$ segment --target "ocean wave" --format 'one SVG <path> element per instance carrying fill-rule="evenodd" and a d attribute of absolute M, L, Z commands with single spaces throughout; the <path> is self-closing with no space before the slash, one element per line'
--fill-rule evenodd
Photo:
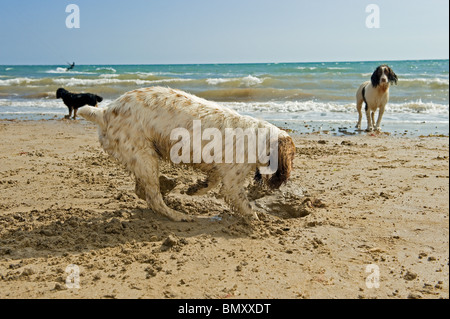
<path fill-rule="evenodd" d="M 231 84 L 237 87 L 250 87 L 259 85 L 263 83 L 267 78 L 260 79 L 260 78 L 250 75 L 248 75 L 248 76 L 240 78 L 214 78 L 206 79 L 206 83 L 209 85 L 218 85 L 226 83 Z"/>
<path fill-rule="evenodd" d="M 389 103 L 387 107 L 387 112 L 398 113 L 415 113 L 432 114 L 436 114 L 449 115 L 449 104 L 442 104 L 434 103 L 430 102 L 426 103 L 419 100 L 414 102 L 396 103 Z"/>
<path fill-rule="evenodd" d="M 57 109 L 66 109 L 67 107 L 62 100 L 52 99 L 33 99 L 29 100 L 21 99 L 0 99 L 0 107 L 9 107 L 9 111 L 14 109 L 20 111 L 21 108 L 25 108 L 30 109 L 34 108 Z M 105 105 L 109 104 L 112 100 L 105 99 L 101 103 L 101 105 Z"/>
<path fill-rule="evenodd" d="M 356 107 L 352 104 L 323 103 L 311 100 L 309 101 L 304 101 L 268 102 L 261 103 L 257 102 L 248 103 L 238 102 L 226 103 L 227 106 L 239 112 L 249 113 L 289 113 L 308 112 L 312 111 L 317 112 L 351 112 Z"/>
<path fill-rule="evenodd" d="M 122 85 L 148 85 L 166 83 L 170 83 L 183 82 L 194 81 L 191 79 L 182 79 L 178 78 L 172 79 L 159 79 L 153 80 L 131 79 L 110 78 L 107 76 L 95 79 L 79 78 L 71 77 L 73 78 L 14 78 L 10 79 L 0 80 L 0 86 L 10 86 L 33 85 L 39 85 L 43 86 L 52 85 L 57 85 L 73 87 L 76 86 L 92 86 L 113 84 Z"/>
<path fill-rule="evenodd" d="M 111 67 L 99 67 L 95 69 L 97 70 L 95 71 L 110 71 L 114 73 L 118 72 L 117 71 L 117 70 Z"/>
<path fill-rule="evenodd" d="M 331 70 L 350 70 L 353 68 L 345 67 L 329 67 L 326 69 Z"/>
<path fill-rule="evenodd" d="M 249 103 L 241 102 L 221 103 L 239 112 L 262 113 L 289 113 L 312 112 L 321 112 L 326 113 L 330 112 L 345 113 L 356 113 L 356 105 L 353 103 L 344 103 L 322 102 L 311 100 L 307 101 L 297 101 L 275 102 L 253 102 Z M 415 102 L 397 103 L 389 103 L 385 113 L 413 113 L 434 114 L 449 115 L 449 105 L 438 104 L 434 103 L 424 103 L 420 101 Z"/>
<path fill-rule="evenodd" d="M 0 107 L 12 107 L 18 111 L 22 108 L 37 108 L 35 107 L 41 108 L 54 109 L 67 108 L 61 100 L 47 100 L 43 99 L 39 100 L 18 100 L 12 99 L 14 100 L 6 99 L 0 99 Z"/>
<path fill-rule="evenodd" d="M 22 78 L 10 78 L 12 79 L 0 80 L 0 86 L 10 86 L 27 84 L 41 80 L 40 79 Z"/>
<path fill-rule="evenodd" d="M 206 79 L 207 84 L 212 85 L 218 85 L 224 83 L 226 83 L 238 80 L 239 79 L 233 78 L 209 78 L 211 79 Z"/>
<path fill-rule="evenodd" d="M 117 78 L 121 75 L 117 74 L 100 74 L 99 77 L 102 78 L 106 78 L 108 79 L 113 78 Z"/>
<path fill-rule="evenodd" d="M 58 67 L 56 69 L 50 70 L 45 71 L 45 73 L 50 74 L 70 74 L 89 75 L 93 75 L 97 73 L 92 72 L 81 71 L 67 70 L 66 68 Z"/>
<path fill-rule="evenodd" d="M 222 89 L 203 91 L 196 94 L 203 98 L 216 101 L 255 101 L 279 100 L 277 101 L 294 100 L 312 98 L 312 94 L 296 89 L 289 90 L 269 88 L 232 88 L 228 89 Z"/>
<path fill-rule="evenodd" d="M 449 88 L 449 79 L 437 78 L 414 78 L 412 79 L 400 79 L 399 82 L 400 85 L 408 87 L 421 86 L 426 85 L 432 88 L 437 89 L 442 89 Z"/>

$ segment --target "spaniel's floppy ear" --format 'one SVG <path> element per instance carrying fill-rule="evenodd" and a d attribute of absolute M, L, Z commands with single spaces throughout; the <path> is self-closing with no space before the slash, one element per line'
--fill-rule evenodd
<path fill-rule="evenodd" d="M 373 73 L 371 77 L 372 86 L 376 88 L 380 83 L 381 73 L 381 67 L 377 67 L 377 68 Z"/>
<path fill-rule="evenodd" d="M 289 179 L 291 172 L 293 168 L 293 164 L 295 153 L 296 148 L 294 143 L 291 137 L 287 136 L 283 137 L 280 136 L 278 140 L 278 168 L 275 174 L 272 175 L 267 182 L 267 185 L 272 189 L 279 189 L 283 183 L 285 183 Z"/>
<path fill-rule="evenodd" d="M 388 68 L 389 73 L 388 78 L 390 83 L 397 84 L 398 80 L 398 78 L 396 74 L 394 72 L 389 66 Z"/>

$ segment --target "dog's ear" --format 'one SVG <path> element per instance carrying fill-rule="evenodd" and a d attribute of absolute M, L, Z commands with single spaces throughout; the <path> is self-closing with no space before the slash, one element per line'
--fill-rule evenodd
<path fill-rule="evenodd" d="M 398 82 L 398 77 L 390 67 L 388 67 L 389 74 L 388 77 L 390 83 L 397 84 Z"/>
<path fill-rule="evenodd" d="M 56 98 L 59 99 L 61 98 L 62 94 L 62 93 L 64 89 L 60 88 L 56 91 Z"/>
<path fill-rule="evenodd" d="M 273 174 L 267 182 L 267 185 L 272 189 L 279 189 L 282 184 L 286 182 L 290 175 L 293 168 L 293 162 L 295 154 L 295 145 L 291 137 L 287 136 L 288 137 L 279 137 L 278 142 L 278 168 L 275 174 Z"/>
<path fill-rule="evenodd" d="M 376 88 L 380 83 L 381 75 L 381 67 L 378 67 L 373 73 L 371 77 L 372 86 Z"/>

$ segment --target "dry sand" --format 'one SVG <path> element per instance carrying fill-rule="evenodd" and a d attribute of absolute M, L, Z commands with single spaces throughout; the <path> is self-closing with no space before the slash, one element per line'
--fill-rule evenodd
<path fill-rule="evenodd" d="M 199 177 L 198 173 L 177 167 L 164 166 L 163 172 L 166 177 L 177 180 L 177 187 L 164 198 L 170 207 L 204 218 L 192 223 L 173 223 L 146 209 L 146 203 L 135 196 L 133 179 L 121 166 L 102 151 L 97 139 L 96 128 L 85 122 L 51 120 L 26 122 L 0 121 L 0 298 L 449 298 L 449 142 L 447 138 L 396 138 L 384 135 L 340 137 L 323 135 L 296 136 L 297 153 L 293 178 L 281 191 L 271 193 L 261 192 L 249 184 L 249 191 L 255 207 L 262 211 L 261 220 L 249 226 L 233 215 L 214 190 L 208 196 L 190 197 L 182 193 Z M 68 267 L 73 263 L 80 270 L 79 289 L 67 287 Z M 366 272 L 366 266 L 374 264 L 379 271 L 379 288 L 367 288 L 366 279 L 375 276 L 376 272 Z"/>

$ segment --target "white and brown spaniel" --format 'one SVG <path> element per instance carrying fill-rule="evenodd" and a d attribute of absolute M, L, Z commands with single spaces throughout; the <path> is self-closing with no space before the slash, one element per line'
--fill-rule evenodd
<path fill-rule="evenodd" d="M 365 102 L 365 109 L 367 120 L 367 131 L 372 131 L 374 130 L 381 131 L 380 124 L 387 104 L 389 100 L 389 89 L 391 84 L 397 84 L 398 80 L 398 77 L 390 67 L 386 65 L 380 65 L 373 73 L 370 81 L 363 83 L 359 88 L 356 95 L 357 103 L 357 108 L 359 116 L 357 125 L 357 129 L 361 130 L 362 112 L 362 106 Z M 375 116 L 374 116 L 377 109 L 380 111 L 375 125 Z"/>
<path fill-rule="evenodd" d="M 202 195 L 221 183 L 221 193 L 233 210 L 243 216 L 258 219 L 245 194 L 245 179 L 251 172 L 255 172 L 255 178 L 272 188 L 278 188 L 290 177 L 295 153 L 295 146 L 290 136 L 284 131 L 267 122 L 248 116 L 243 116 L 232 110 L 213 102 L 202 99 L 182 91 L 160 87 L 151 87 L 139 89 L 126 93 L 113 102 L 106 108 L 97 108 L 86 106 L 79 109 L 79 115 L 99 125 L 99 136 L 100 142 L 105 151 L 119 160 L 135 176 L 137 196 L 146 201 L 150 209 L 174 221 L 191 221 L 190 217 L 167 207 L 160 192 L 159 169 L 159 160 L 165 160 L 177 164 L 181 156 L 188 160 L 181 162 L 199 169 L 208 175 L 205 180 L 201 180 L 187 190 L 187 195 Z M 229 129 L 238 129 L 248 133 L 270 129 L 271 138 L 262 142 L 271 145 L 275 139 L 276 153 L 263 165 L 252 161 L 230 160 L 239 156 L 236 147 L 236 157 L 227 153 L 227 144 L 238 145 L 237 137 L 227 141 L 226 134 Z M 223 148 L 214 148 L 214 161 L 195 161 L 199 154 L 210 158 L 212 148 L 208 148 L 211 135 L 225 136 Z M 199 141 L 185 142 L 186 148 L 180 149 L 179 133 L 187 133 L 188 137 L 195 136 L 196 123 L 200 123 L 203 131 L 202 136 L 207 138 Z M 244 154 L 239 154 L 247 158 L 251 157 L 250 148 L 244 148 Z M 258 152 L 267 152 L 258 146 Z"/>

